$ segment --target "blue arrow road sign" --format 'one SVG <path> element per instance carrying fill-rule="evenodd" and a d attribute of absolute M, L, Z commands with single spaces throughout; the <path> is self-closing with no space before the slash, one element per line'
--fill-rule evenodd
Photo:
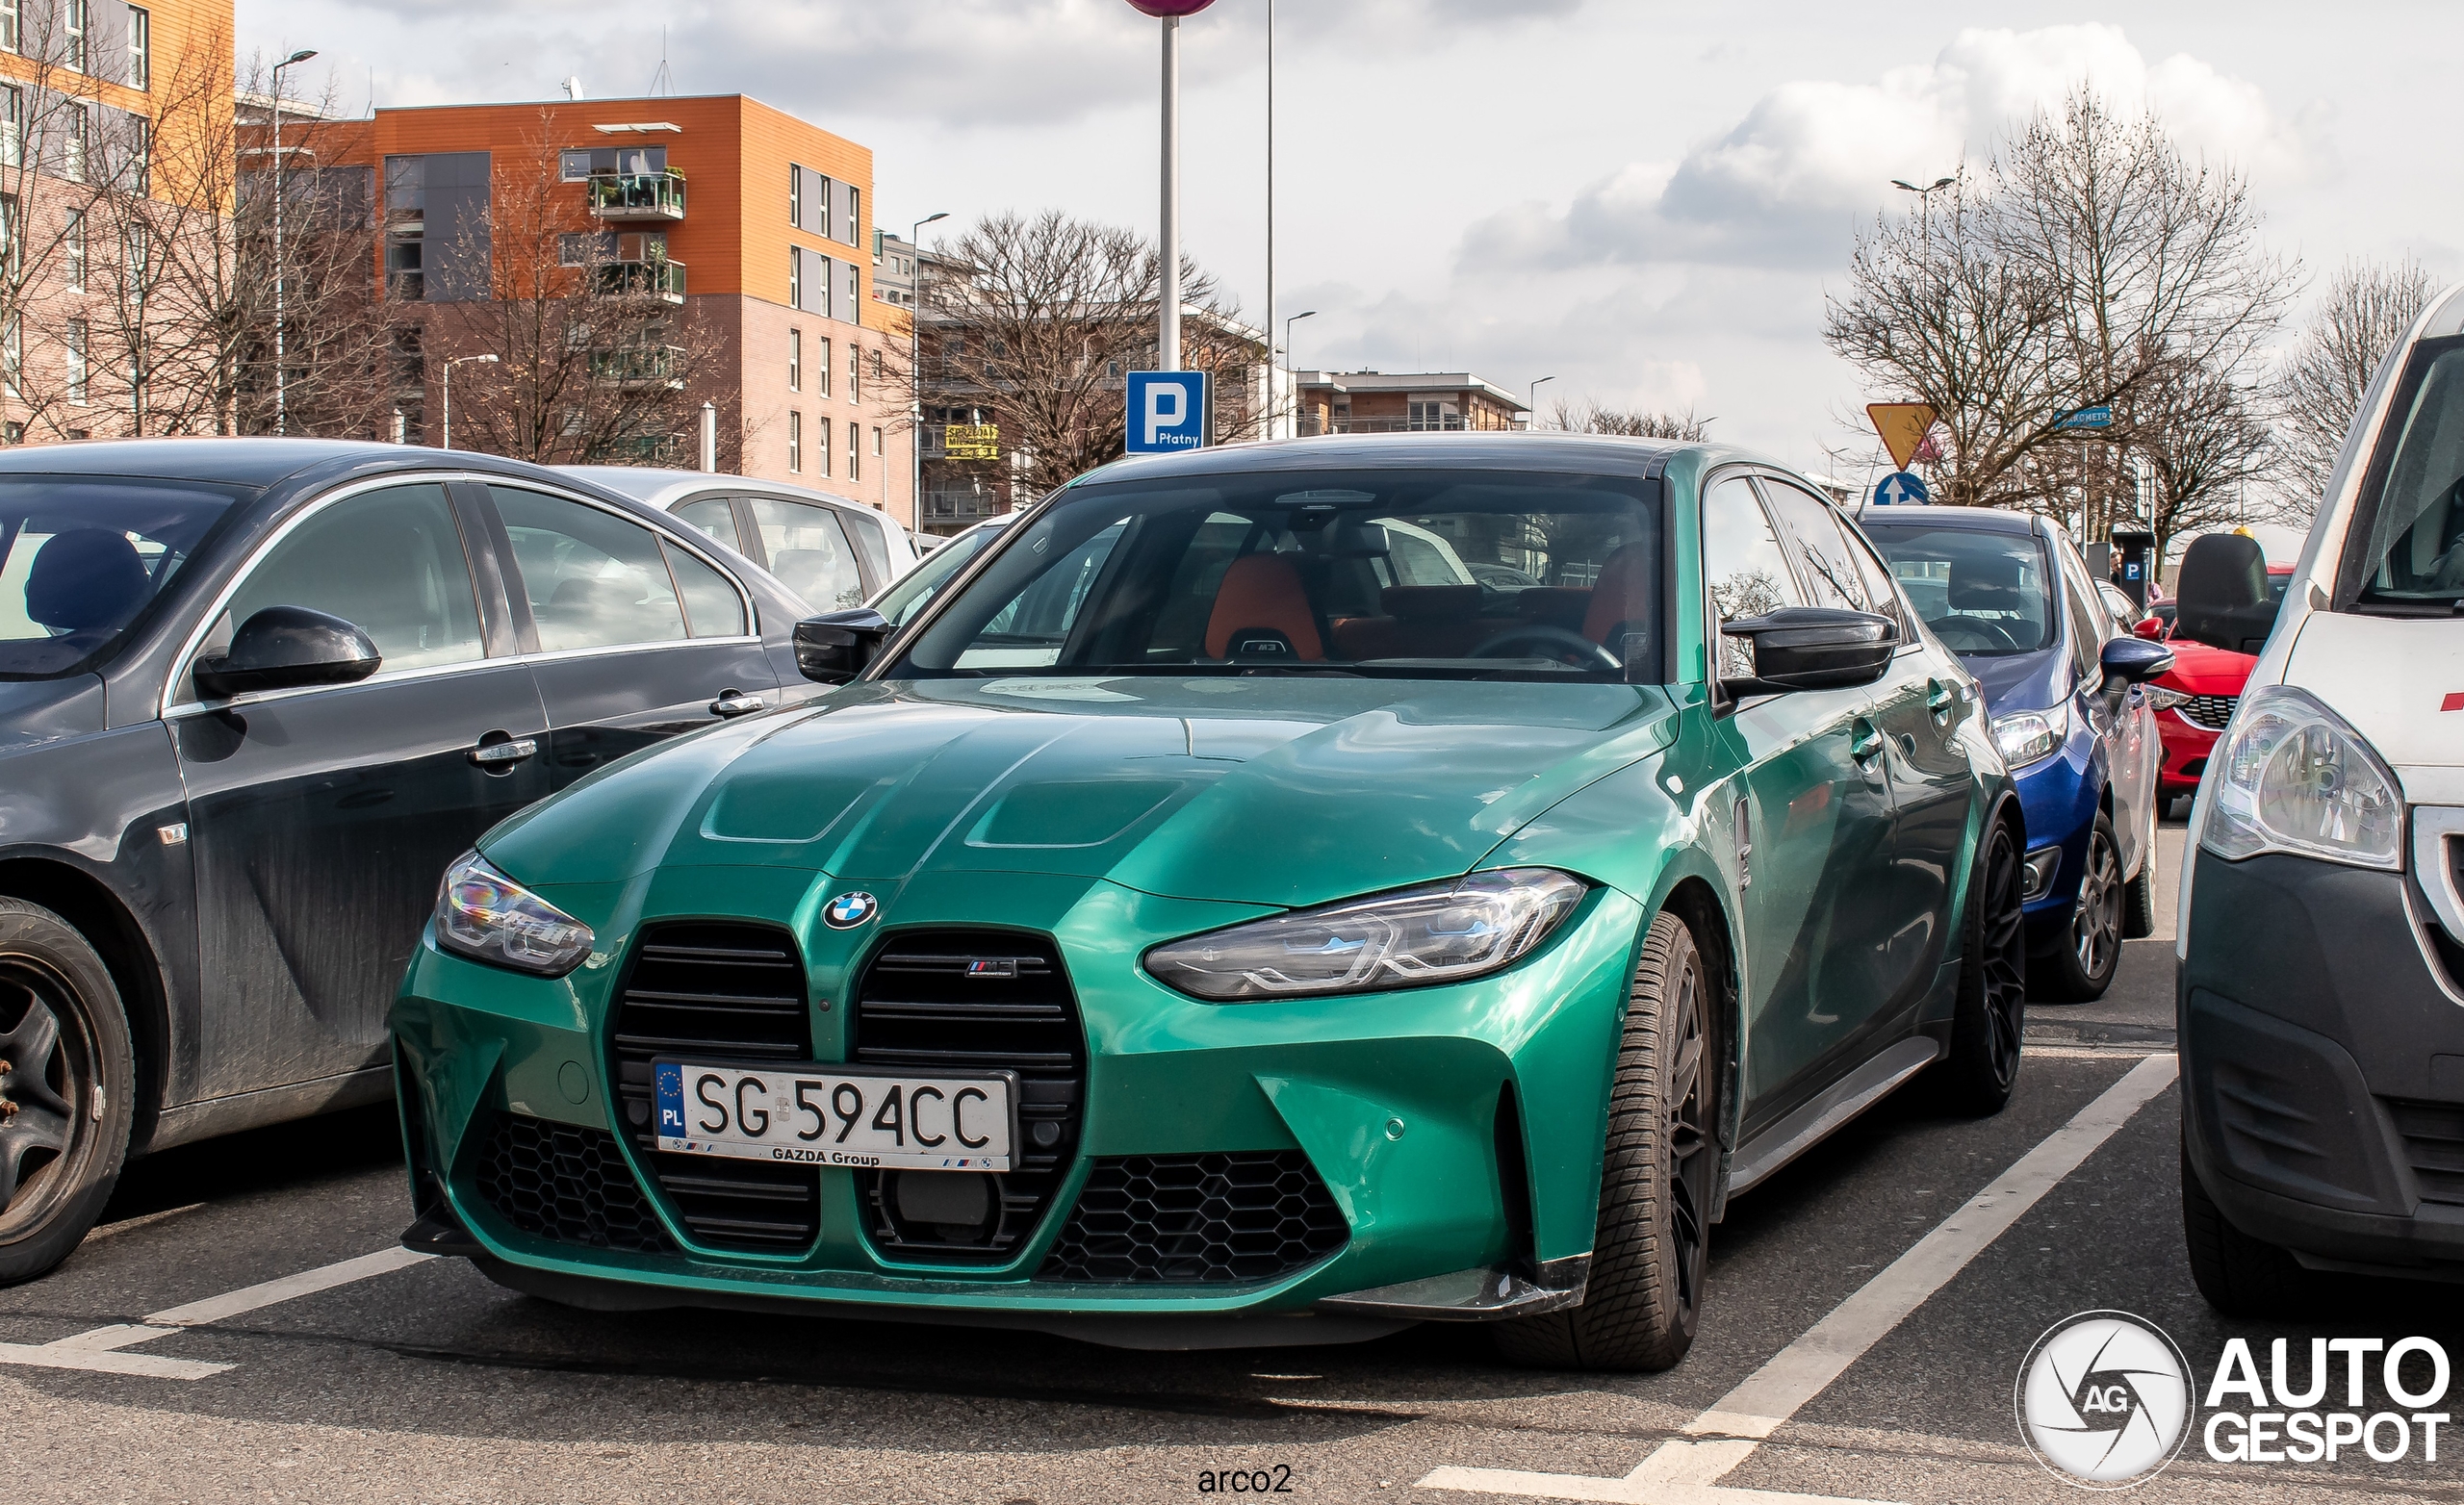
<path fill-rule="evenodd" d="M 2112 408 L 2107 404 L 2066 412 L 2058 418 L 2057 426 L 2062 429 L 2085 429 L 2109 427 L 2113 421 Z"/>
<path fill-rule="evenodd" d="M 1925 504 L 1930 501 L 1930 493 L 1922 479 L 1913 473 L 1902 471 L 1886 475 L 1875 488 L 1873 499 L 1875 505 Z"/>
<path fill-rule="evenodd" d="M 1209 391 L 1208 374 L 1202 371 L 1132 371 L 1126 379 L 1127 424 L 1126 450 L 1130 453 L 1168 452 L 1201 447 L 1205 442 Z"/>

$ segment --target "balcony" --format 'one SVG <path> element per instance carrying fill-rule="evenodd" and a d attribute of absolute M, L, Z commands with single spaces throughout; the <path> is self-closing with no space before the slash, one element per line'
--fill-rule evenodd
<path fill-rule="evenodd" d="M 659 385 L 680 390 L 688 359 L 684 347 L 671 344 L 616 346 L 590 350 L 586 366 L 592 382 L 626 387 Z"/>
<path fill-rule="evenodd" d="M 686 188 L 682 173 L 670 169 L 652 173 L 629 174 L 610 173 L 595 174 L 587 179 L 587 195 L 591 214 L 602 219 L 611 221 L 680 221 L 685 217 Z"/>
<path fill-rule="evenodd" d="M 648 260 L 623 260 L 599 263 L 592 270 L 601 295 L 651 297 L 680 305 L 685 298 L 686 269 L 683 263 L 663 259 Z"/>

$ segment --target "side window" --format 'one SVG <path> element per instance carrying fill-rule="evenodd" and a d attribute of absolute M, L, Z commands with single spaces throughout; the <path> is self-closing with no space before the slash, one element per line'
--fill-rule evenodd
<path fill-rule="evenodd" d="M 1128 525 L 1125 519 L 1108 526 L 1046 569 L 996 613 L 956 661 L 957 669 L 1049 667 L 1057 663 L 1093 583 Z"/>
<path fill-rule="evenodd" d="M 691 635 L 697 638 L 741 636 L 748 631 L 743 600 L 734 586 L 719 572 L 669 541 L 661 539 L 661 547 L 673 577 L 681 596 Z"/>
<path fill-rule="evenodd" d="M 2066 579 L 2065 599 L 2070 619 L 2073 660 L 2083 683 L 2101 682 L 2100 654 L 2105 635 L 2104 623 L 2108 614 L 2098 606 L 2091 605 L 2078 586 L 2076 576 Z"/>
<path fill-rule="evenodd" d="M 723 496 L 698 498 L 676 506 L 670 514 L 728 548 L 742 552 L 747 551 L 739 535 L 731 500 Z"/>
<path fill-rule="evenodd" d="M 883 533 L 884 520 L 876 514 L 843 514 L 839 517 L 864 566 L 867 574 L 877 585 L 887 584 L 890 573 L 887 546 Z"/>
<path fill-rule="evenodd" d="M 1782 483 L 1765 480 L 1762 484 L 1766 497 L 1789 534 L 1788 549 L 1810 595 L 1811 605 L 1869 612 L 1877 610 L 1871 586 L 1830 507 L 1808 493 Z"/>
<path fill-rule="evenodd" d="M 480 659 L 484 650 L 473 585 L 456 520 L 442 485 L 389 487 L 338 501 L 308 519 L 261 558 L 233 598 L 216 635 L 219 639 L 264 607 L 293 604 L 350 620 L 374 641 L 386 671 L 452 664 Z"/>
<path fill-rule="evenodd" d="M 1702 506 L 1703 570 L 1714 633 L 1719 624 L 1805 603 L 1767 516 L 1752 486 L 1740 475 L 1717 482 L 1706 496 Z M 1718 677 L 1745 677 L 1754 673 L 1751 647 L 1742 641 L 1722 636 L 1718 640 Z"/>
<path fill-rule="evenodd" d="M 866 594 L 855 562 L 855 555 L 835 514 L 827 508 L 771 497 L 751 497 L 755 523 L 767 555 L 771 572 L 816 609 L 825 611 L 860 605 Z"/>
<path fill-rule="evenodd" d="M 508 533 L 543 651 L 682 640 L 686 635 L 683 614 L 657 538 L 651 529 L 568 498 L 514 488 L 489 487 Z"/>

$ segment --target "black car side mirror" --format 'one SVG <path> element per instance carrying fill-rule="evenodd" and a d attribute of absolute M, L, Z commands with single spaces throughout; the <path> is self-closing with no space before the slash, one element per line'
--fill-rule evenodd
<path fill-rule="evenodd" d="M 2175 663 L 2174 654 L 2164 643 L 2133 637 L 2116 637 L 2105 644 L 2100 654 L 2101 671 L 2108 686 L 2118 681 L 2125 685 L 2142 683 L 2169 672 Z"/>
<path fill-rule="evenodd" d="M 799 670 L 808 678 L 828 685 L 849 682 L 870 663 L 894 627 L 873 608 L 860 607 L 826 613 L 797 623 L 792 638 Z"/>
<path fill-rule="evenodd" d="M 1752 644 L 1756 673 L 1751 677 L 1723 679 L 1724 688 L 1732 696 L 1856 687 L 1873 682 L 1882 676 L 1898 645 L 1898 629 L 1891 620 L 1878 615 L 1835 608 L 1788 607 L 1758 617 L 1738 619 L 1721 625 L 1722 634 L 1748 639 Z"/>
<path fill-rule="evenodd" d="M 278 605 L 260 609 L 241 624 L 225 654 L 197 660 L 192 676 L 201 698 L 225 700 L 242 694 L 358 681 L 377 672 L 382 658 L 370 637 L 352 623 L 334 615 L 299 606 Z"/>

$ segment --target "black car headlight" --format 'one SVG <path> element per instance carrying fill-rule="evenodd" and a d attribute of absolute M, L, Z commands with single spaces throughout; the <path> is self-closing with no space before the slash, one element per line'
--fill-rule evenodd
<path fill-rule="evenodd" d="M 1463 981 L 1504 968 L 1534 949 L 1576 906 L 1588 888 L 1581 880 L 1544 867 L 1477 872 L 1456 882 L 1419 887 L 1291 912 L 1156 947 L 1144 955 L 1148 973 L 1173 988 L 1208 1002 L 1246 1001 L 1408 987 Z"/>
<path fill-rule="evenodd" d="M 474 959 L 545 977 L 564 977 L 591 954 L 595 939 L 591 930 L 502 874 L 475 851 L 457 859 L 444 875 L 435 912 L 435 934 L 441 949 Z"/>

